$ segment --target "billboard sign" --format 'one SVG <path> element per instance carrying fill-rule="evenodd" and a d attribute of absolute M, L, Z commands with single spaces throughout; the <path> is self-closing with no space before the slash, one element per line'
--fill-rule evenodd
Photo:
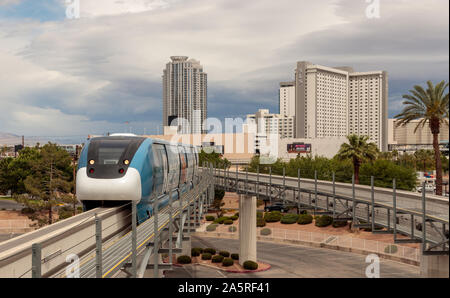
<path fill-rule="evenodd" d="M 294 154 L 303 153 L 311 153 L 312 151 L 311 147 L 312 148 L 311 144 L 299 143 L 292 143 L 294 144 L 289 144 L 287 145 L 287 149 L 288 153 L 296 153 Z"/>

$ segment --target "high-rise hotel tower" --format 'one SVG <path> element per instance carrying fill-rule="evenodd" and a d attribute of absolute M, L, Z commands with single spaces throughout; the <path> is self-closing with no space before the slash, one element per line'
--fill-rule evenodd
<path fill-rule="evenodd" d="M 189 59 L 185 56 L 171 56 L 171 62 L 167 63 L 166 68 L 163 72 L 163 125 L 168 126 L 173 125 L 173 121 L 177 119 L 178 132 L 184 134 L 196 134 L 205 133 L 201 126 L 207 117 L 207 74 L 203 72 L 203 68 L 198 60 Z M 184 120 L 188 120 L 188 126 Z M 180 118 L 185 119 L 180 122 Z"/>
<path fill-rule="evenodd" d="M 388 77 L 386 71 L 356 72 L 350 67 L 329 67 L 313 64 L 309 62 L 298 62 L 295 77 L 295 110 L 295 134 L 297 138 L 313 138 L 344 137 L 350 134 L 364 135 L 369 136 L 370 140 L 376 144 L 381 151 L 387 151 L 388 143 Z"/>

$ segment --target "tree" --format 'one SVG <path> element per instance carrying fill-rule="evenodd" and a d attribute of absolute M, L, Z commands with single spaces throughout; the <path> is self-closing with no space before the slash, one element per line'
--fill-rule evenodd
<path fill-rule="evenodd" d="M 55 144 L 50 143 L 39 149 L 39 158 L 32 163 L 32 171 L 31 175 L 27 176 L 24 182 L 26 193 L 15 197 L 17 201 L 36 211 L 48 211 L 48 222 L 50 225 L 53 221 L 53 207 L 62 203 L 73 203 L 74 197 L 70 192 L 72 188 L 71 163 L 71 157 L 65 150 L 60 148 Z M 44 219 L 38 218 L 40 224 L 44 224 Z"/>
<path fill-rule="evenodd" d="M 214 165 L 217 168 L 221 169 L 225 168 L 229 168 L 231 166 L 231 162 L 224 158 L 218 153 L 214 152 L 210 153 L 207 153 L 202 150 L 199 154 L 199 165 L 201 166 L 205 165 L 206 167 L 206 163 L 210 163 Z"/>
<path fill-rule="evenodd" d="M 430 170 L 433 169 L 433 152 L 429 150 L 424 150 L 423 149 L 416 151 L 414 154 L 416 161 L 416 169 L 420 169 L 424 172 L 425 172 L 430 169 Z"/>
<path fill-rule="evenodd" d="M 349 143 L 343 143 L 337 155 L 339 159 L 344 160 L 352 160 L 353 164 L 355 179 L 355 183 L 359 185 L 359 177 L 360 167 L 362 163 L 368 160 L 375 160 L 378 154 L 378 149 L 374 143 L 368 143 L 369 136 L 360 136 L 354 134 L 347 136 Z"/>
<path fill-rule="evenodd" d="M 28 147 L 21 150 L 17 158 L 5 158 L 0 161 L 0 192 L 7 192 L 10 190 L 12 195 L 22 194 L 26 192 L 24 182 L 27 177 L 32 174 L 32 165 L 39 157 L 39 150 L 37 147 L 31 148 Z"/>
<path fill-rule="evenodd" d="M 449 111 L 449 94 L 444 94 L 446 89 L 448 88 L 448 83 L 442 81 L 435 86 L 429 80 L 427 83 L 428 87 L 426 91 L 421 85 L 415 85 L 413 90 L 409 90 L 410 94 L 404 94 L 402 98 L 406 99 L 403 103 L 405 106 L 402 112 L 394 117 L 399 119 L 398 125 L 405 125 L 414 120 L 421 119 L 415 129 L 415 133 L 419 127 L 423 127 L 428 124 L 433 136 L 433 140 L 434 156 L 436 172 L 436 195 L 442 195 L 442 163 L 439 145 L 440 126 L 444 123 L 448 125 Z"/>

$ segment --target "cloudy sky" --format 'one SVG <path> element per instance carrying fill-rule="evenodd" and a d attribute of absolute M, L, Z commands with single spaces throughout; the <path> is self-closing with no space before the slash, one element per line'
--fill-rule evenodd
<path fill-rule="evenodd" d="M 449 0 L 379 0 L 379 18 L 368 18 L 366 12 L 367 6 L 376 0 L 166 0 L 80 0 L 80 19 L 68 19 L 66 3 L 74 0 L 0 0 L 0 131 L 29 136 L 80 136 L 127 130 L 127 120 L 135 133 L 157 133 L 162 121 L 162 71 L 171 55 L 184 55 L 200 60 L 208 74 L 209 86 L 208 111 L 210 117 L 243 117 L 259 108 L 267 108 L 278 113 L 278 82 L 293 79 L 296 61 L 305 60 L 329 66 L 350 65 L 359 71 L 384 70 L 389 72 L 390 96 L 390 117 L 401 109 L 401 96 L 415 84 L 422 84 L 427 80 L 440 81 L 449 79 Z"/>

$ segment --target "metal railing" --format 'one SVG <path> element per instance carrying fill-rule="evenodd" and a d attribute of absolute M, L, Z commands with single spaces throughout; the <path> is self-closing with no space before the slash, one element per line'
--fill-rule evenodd
<path fill-rule="evenodd" d="M 404 246 L 392 243 L 361 238 L 343 235 L 337 235 L 291 229 L 269 228 L 264 228 L 257 228 L 257 234 L 259 240 L 274 241 L 280 240 L 285 241 L 291 241 L 300 243 L 308 243 L 319 244 L 323 247 L 328 247 L 332 248 L 336 247 L 357 250 L 364 252 L 396 257 L 420 263 L 420 248 Z M 239 236 L 239 229 L 235 226 L 217 226 L 215 231 L 206 233 L 219 237 L 236 238 Z M 234 229 L 229 227 L 236 227 Z"/>

